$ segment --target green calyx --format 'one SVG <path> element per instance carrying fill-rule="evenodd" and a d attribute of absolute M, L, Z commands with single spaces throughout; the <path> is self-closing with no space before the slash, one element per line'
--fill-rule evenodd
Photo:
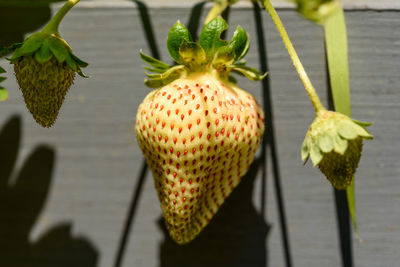
<path fill-rule="evenodd" d="M 297 4 L 297 11 L 301 14 L 306 18 L 317 23 L 324 23 L 325 19 L 335 12 L 339 10 L 340 6 L 339 0 L 291 0 Z"/>
<path fill-rule="evenodd" d="M 178 65 L 172 66 L 146 55 L 141 52 L 141 59 L 151 66 L 144 69 L 157 74 L 147 74 L 148 78 L 145 80 L 145 84 L 152 88 L 160 87 L 169 83 L 174 80 L 192 73 L 205 72 L 213 72 L 224 79 L 235 80 L 229 74 L 232 72 L 245 76 L 250 79 L 256 81 L 262 80 L 267 74 L 261 74 L 256 70 L 245 65 L 245 62 L 238 62 L 245 56 L 248 51 L 250 43 L 249 36 L 243 28 L 238 26 L 230 42 L 221 39 L 221 35 L 228 27 L 227 23 L 221 17 L 217 17 L 204 26 L 199 38 L 199 42 L 193 42 L 190 34 L 188 30 L 183 24 L 178 21 L 171 29 L 168 35 L 167 46 L 169 52 L 171 56 Z"/>
<path fill-rule="evenodd" d="M 8 93 L 6 89 L 0 85 L 0 101 L 4 101 L 8 99 Z M 1 66 L 0 69 L 0 74 L 2 74 L 6 72 Z M 7 78 L 5 77 L 0 76 L 0 83 L 2 82 Z"/>
<path fill-rule="evenodd" d="M 73 70 L 83 77 L 88 77 L 82 72 L 81 67 L 87 67 L 88 63 L 85 62 L 74 55 L 71 48 L 65 40 L 61 38 L 58 34 L 50 34 L 42 31 L 34 34 L 30 36 L 24 41 L 20 47 L 16 48 L 14 53 L 10 59 L 10 63 L 14 64 L 17 61 L 22 57 L 27 56 L 31 56 L 35 58 L 38 63 L 43 63 L 48 61 L 54 56 L 59 63 L 65 63 Z"/>
<path fill-rule="evenodd" d="M 340 113 L 326 110 L 319 111 L 309 129 L 304 140 L 301 151 L 301 156 L 304 163 L 310 158 L 314 166 L 318 165 L 320 169 L 337 189 L 344 189 L 350 185 L 361 156 L 362 140 L 367 139 L 373 139 L 373 136 L 364 128 L 371 125 L 371 123 L 360 122 L 352 119 Z"/>

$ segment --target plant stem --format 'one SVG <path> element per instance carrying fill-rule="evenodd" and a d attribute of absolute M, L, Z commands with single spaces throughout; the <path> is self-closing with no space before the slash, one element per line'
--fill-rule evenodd
<path fill-rule="evenodd" d="M 72 7 L 76 5 L 80 0 L 68 0 L 60 9 L 42 31 L 43 33 L 54 34 L 59 34 L 58 31 L 59 26 L 61 22 L 64 17 L 69 11 Z"/>
<path fill-rule="evenodd" d="M 270 1 L 271 0 L 264 0 L 264 6 L 267 11 L 272 19 L 284 43 L 287 50 L 298 73 L 302 81 L 306 91 L 307 92 L 316 112 L 320 111 L 325 109 L 320 100 L 306 72 L 301 62 L 285 29 L 276 11 Z"/>

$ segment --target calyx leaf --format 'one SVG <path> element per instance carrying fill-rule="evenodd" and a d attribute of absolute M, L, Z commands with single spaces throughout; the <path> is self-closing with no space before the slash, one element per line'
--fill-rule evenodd
<path fill-rule="evenodd" d="M 71 49 L 67 42 L 58 35 L 45 33 L 46 32 L 39 32 L 30 36 L 20 45 L 17 44 L 13 46 L 16 48 L 10 60 L 11 64 L 15 63 L 19 59 L 24 56 L 34 56 L 37 62 L 42 63 L 49 61 L 53 56 L 56 58 L 59 63 L 65 62 L 71 69 L 75 71 L 81 76 L 87 78 L 87 76 L 81 71 L 80 67 L 87 67 L 88 63 L 84 62 L 73 54 Z"/>
<path fill-rule="evenodd" d="M 238 61 L 244 57 L 247 53 L 249 49 L 250 45 L 250 39 L 246 31 L 240 26 L 238 26 L 234 33 L 233 37 L 229 43 L 229 45 L 233 50 L 235 54 L 235 61 Z"/>
<path fill-rule="evenodd" d="M 232 71 L 238 74 L 243 75 L 249 79 L 255 81 L 259 81 L 265 78 L 268 73 L 261 74 L 259 71 L 253 68 L 240 64 L 230 65 L 229 67 Z"/>
<path fill-rule="evenodd" d="M 215 54 L 220 47 L 227 45 L 227 41 L 221 39 L 221 35 L 223 31 L 227 30 L 228 26 L 225 20 L 220 17 L 217 17 L 204 26 L 199 38 L 199 42 L 200 44 L 206 52 L 207 60 L 210 61 L 213 59 Z"/>
<path fill-rule="evenodd" d="M 248 35 L 242 27 L 238 26 L 230 42 L 221 39 L 221 35 L 228 27 L 227 23 L 220 16 L 213 19 L 205 25 L 200 35 L 198 43 L 192 41 L 191 35 L 186 27 L 178 21 L 171 29 L 168 35 L 167 46 L 169 52 L 171 56 L 179 65 L 174 67 L 147 55 L 140 51 L 140 55 L 143 61 L 150 65 L 143 68 L 154 74 L 147 74 L 148 80 L 145 80 L 145 84 L 150 87 L 154 88 L 165 85 L 172 81 L 190 73 L 213 72 L 221 78 L 236 83 L 236 79 L 231 76 L 230 72 L 242 75 L 254 81 L 258 81 L 264 78 L 267 74 L 260 74 L 256 69 L 246 66 L 245 61 L 237 62 L 244 57 L 249 49 L 250 44 L 250 40 Z"/>
<path fill-rule="evenodd" d="M 171 56 L 177 63 L 181 64 L 185 63 L 184 62 L 181 56 L 180 51 L 181 46 L 184 42 L 191 42 L 192 40 L 189 30 L 179 21 L 171 28 L 169 32 L 167 42 L 167 47 L 169 52 Z"/>

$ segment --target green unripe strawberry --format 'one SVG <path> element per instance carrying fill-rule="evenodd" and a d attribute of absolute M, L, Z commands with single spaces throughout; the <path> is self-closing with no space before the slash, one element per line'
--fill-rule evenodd
<path fill-rule="evenodd" d="M 336 0 L 290 0 L 297 4 L 297 11 L 303 15 L 306 18 L 317 23 L 323 23 L 325 19 L 335 12 L 339 10 L 340 6 L 340 1 Z"/>
<path fill-rule="evenodd" d="M 138 142 L 151 169 L 167 228 L 173 240 L 181 245 L 194 239 L 213 217 L 225 200 L 239 183 L 243 175 L 247 172 L 259 145 L 264 130 L 263 113 L 255 98 L 235 84 L 229 74 L 235 72 L 246 76 L 253 80 L 260 80 L 265 76 L 237 61 L 244 57 L 249 47 L 249 39 L 246 32 L 239 26 L 229 43 L 220 39 L 221 32 L 227 29 L 227 23 L 221 18 L 216 18 L 206 25 L 200 35 L 199 43 L 192 42 L 188 30 L 179 22 L 174 25 L 168 36 L 168 49 L 173 59 L 180 65 L 171 66 L 142 54 L 142 59 L 153 67 L 148 70 L 159 74 L 148 74 L 149 80 L 145 81 L 148 86 L 158 88 L 149 93 L 138 109 L 135 128 Z"/>
<path fill-rule="evenodd" d="M 361 156 L 362 148 L 362 141 L 365 139 L 371 139 L 374 137 L 364 128 L 372 124 L 356 121 L 340 113 L 326 110 L 320 110 L 317 114 L 307 133 L 302 146 L 301 156 L 305 163 L 310 156 L 314 166 L 318 166 L 321 171 L 332 184 L 336 188 L 340 190 L 346 189 L 351 184 Z"/>
<path fill-rule="evenodd" d="M 67 93 L 73 82 L 76 73 L 83 77 L 86 77 L 81 70 L 81 67 L 85 67 L 89 64 L 84 62 L 74 55 L 71 48 L 66 41 L 62 39 L 58 31 L 58 27 L 62 19 L 65 15 L 79 0 L 68 0 L 45 28 L 41 31 L 30 36 L 21 44 L 14 45 L 15 51 L 9 62 L 14 65 L 15 75 L 20 88 L 23 94 L 24 100 L 28 109 L 32 114 L 34 118 L 41 126 L 46 127 L 52 126 L 57 118 L 59 111 Z"/>
<path fill-rule="evenodd" d="M 67 92 L 73 82 L 76 72 L 64 63 L 59 63 L 54 57 L 48 61 L 40 64 L 33 56 L 25 56 L 14 62 L 14 69 L 16 77 L 24 98 L 27 107 L 36 121 L 38 123 L 44 127 L 48 127 L 52 126 L 56 119 Z"/>

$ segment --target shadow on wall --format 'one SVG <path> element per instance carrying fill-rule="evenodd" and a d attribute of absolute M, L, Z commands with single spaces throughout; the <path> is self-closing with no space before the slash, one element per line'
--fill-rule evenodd
<path fill-rule="evenodd" d="M 25 34 L 38 30 L 46 24 L 50 19 L 52 14 L 51 13 L 50 4 L 56 2 L 60 2 L 63 0 L 0 0 L 0 26 L 0 44 L 2 46 L 9 46 L 14 43 L 23 42 Z"/>
<path fill-rule="evenodd" d="M 15 168 L 20 148 L 21 130 L 21 120 L 19 116 L 13 116 L 0 131 L 0 252 L 1 266 L 10 267 L 86 267 L 96 267 L 98 258 L 98 253 L 95 247 L 86 239 L 79 237 L 72 237 L 71 232 L 71 224 L 66 222 L 53 227 L 42 235 L 36 242 L 29 241 L 29 235 L 46 201 L 50 187 L 55 159 L 55 151 L 50 147 L 42 145 L 37 146 L 27 158 L 18 172 Z"/>
<path fill-rule="evenodd" d="M 159 224 L 165 236 L 165 240 L 160 244 L 160 267 L 184 267 L 188 266 L 195 267 L 240 267 L 244 266 L 259 267 L 264 267 L 268 265 L 267 256 L 266 239 L 270 228 L 264 220 L 262 215 L 258 213 L 252 203 L 253 187 L 256 178 L 260 160 L 256 160 L 251 166 L 249 171 L 243 178 L 239 185 L 226 200 L 208 226 L 202 231 L 198 237 L 188 244 L 184 245 L 178 245 L 170 238 L 163 219 L 159 219 Z"/>

